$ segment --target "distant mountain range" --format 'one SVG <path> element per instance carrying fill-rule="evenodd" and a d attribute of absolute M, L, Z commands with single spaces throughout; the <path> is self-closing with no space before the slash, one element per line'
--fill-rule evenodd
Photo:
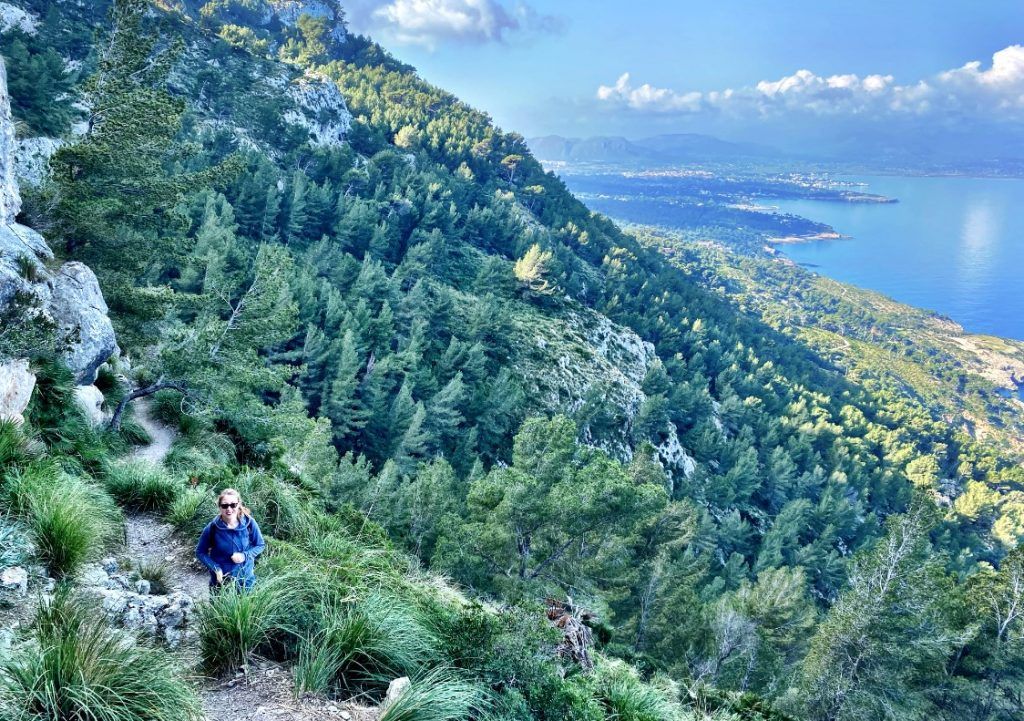
<path fill-rule="evenodd" d="M 620 136 L 598 136 L 580 139 L 552 135 L 529 139 L 528 144 L 534 155 L 542 161 L 559 161 L 579 163 L 626 163 L 641 162 L 645 164 L 748 159 L 778 159 L 785 156 L 783 152 L 771 147 L 752 143 L 737 143 L 702 134 L 684 133 L 660 135 L 634 141 Z"/>

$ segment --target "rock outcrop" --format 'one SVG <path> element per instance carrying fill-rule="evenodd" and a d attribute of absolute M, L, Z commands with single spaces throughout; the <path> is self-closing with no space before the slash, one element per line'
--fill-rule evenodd
<path fill-rule="evenodd" d="M 56 338 L 55 348 L 73 372 L 79 385 L 90 385 L 95 380 L 97 368 L 117 351 L 116 338 L 98 281 L 91 269 L 79 262 L 66 262 L 54 271 L 54 254 L 39 233 L 15 221 L 21 207 L 21 198 L 16 178 L 18 145 L 16 141 L 8 91 L 5 66 L 0 59 L 0 316 L 26 327 L 52 328 Z M 27 366 L 14 364 L 6 373 L 11 404 L 0 412 L 13 417 L 20 417 L 24 389 L 32 387 L 26 378 Z"/>
<path fill-rule="evenodd" d="M 150 594 L 150 582 L 140 579 L 133 579 L 127 574 L 119 572 L 118 564 L 112 559 L 105 559 L 102 563 L 87 565 L 79 575 L 79 581 L 85 592 L 101 601 L 103 609 L 110 621 L 133 631 L 141 632 L 165 642 L 171 647 L 176 647 L 195 633 L 191 628 L 195 605 L 191 597 L 182 592 Z"/>
<path fill-rule="evenodd" d="M 64 360 L 75 374 L 79 385 L 90 385 L 96 378 L 97 369 L 118 350 L 114 332 L 97 278 L 90 268 L 80 262 L 68 262 L 61 266 L 54 279 L 53 296 L 48 309 L 66 345 L 63 355 Z"/>
<path fill-rule="evenodd" d="M 60 139 L 45 137 L 19 139 L 16 160 L 16 175 L 19 181 L 32 187 L 38 187 L 43 183 L 49 172 L 49 162 L 54 153 L 65 143 Z"/>
<path fill-rule="evenodd" d="M 35 34 L 38 24 L 38 17 L 29 12 L 6 2 L 0 2 L 0 32 L 5 32 L 9 30 L 16 29 L 28 34 Z"/>
<path fill-rule="evenodd" d="M 36 383 L 36 379 L 29 369 L 29 362 L 23 358 L 0 364 L 0 420 L 9 421 L 19 424 L 24 422 L 23 414 L 29 403 Z"/>
<path fill-rule="evenodd" d="M 309 131 L 311 140 L 314 145 L 323 146 L 341 145 L 351 126 L 352 117 L 347 108 L 344 98 L 336 84 L 328 79 L 315 76 L 306 76 L 297 79 L 288 85 L 287 94 L 295 103 L 296 109 L 287 111 L 283 117 L 286 122 L 305 128 Z"/>
<path fill-rule="evenodd" d="M 21 208 L 21 199 L 16 178 L 16 150 L 17 146 L 7 81 L 6 68 L 5 64 L 0 64 L 0 222 L 5 224 L 13 223 Z"/>

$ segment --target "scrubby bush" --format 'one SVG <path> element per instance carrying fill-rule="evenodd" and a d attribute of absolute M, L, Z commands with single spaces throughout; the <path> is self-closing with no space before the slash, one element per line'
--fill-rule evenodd
<path fill-rule="evenodd" d="M 135 460 L 121 460 L 105 464 L 103 475 L 104 484 L 109 493 L 123 506 L 136 510 L 145 511 L 166 512 L 185 490 L 185 484 L 160 467 L 148 462 Z"/>
<path fill-rule="evenodd" d="M 41 606 L 31 633 L 31 643 L 21 644 L 13 654 L 0 658 L 0 716 L 8 721 L 39 721 L 43 719 L 75 719 L 99 721 L 197 721 L 203 718 L 198 698 L 165 653 L 108 626 L 103 614 L 74 598 L 64 589 Z"/>
<path fill-rule="evenodd" d="M 69 471 L 79 470 L 96 471 L 108 456 L 109 450 L 104 433 L 93 427 L 76 402 L 74 393 L 76 385 L 73 373 L 60 361 L 50 358 L 41 358 L 32 362 L 37 381 L 25 415 L 27 423 L 34 428 L 40 439 Z"/>

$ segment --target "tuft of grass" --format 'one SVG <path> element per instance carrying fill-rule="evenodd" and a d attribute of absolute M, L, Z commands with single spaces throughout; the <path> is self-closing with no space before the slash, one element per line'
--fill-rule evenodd
<path fill-rule="evenodd" d="M 606 710 L 608 718 L 624 721 L 672 721 L 680 716 L 678 706 L 670 701 L 660 690 L 649 684 L 643 682 L 636 674 L 635 670 L 618 661 L 605 661 L 599 666 L 596 676 L 597 687 L 595 695 Z"/>
<path fill-rule="evenodd" d="M 180 531 L 191 536 L 197 536 L 208 521 L 217 514 L 214 495 L 211 489 L 205 486 L 198 486 L 184 489 L 168 507 L 165 519 Z"/>
<path fill-rule="evenodd" d="M 67 474 L 53 463 L 36 463 L 8 475 L 4 489 L 10 511 L 22 517 L 37 555 L 52 576 L 62 578 L 74 574 L 86 561 L 99 556 L 121 527 L 120 514 L 109 496 L 88 480 Z"/>
<path fill-rule="evenodd" d="M 38 721 L 42 719 L 76 719 L 95 721 L 198 721 L 203 718 L 198 698 L 190 686 L 183 682 L 169 657 L 163 652 L 107 625 L 103 614 L 75 599 L 64 588 L 52 600 L 43 602 L 32 630 L 31 642 L 19 646 L 14 653 L 0 658 L 0 717 L 12 721 Z"/>
<path fill-rule="evenodd" d="M 413 681 L 395 700 L 386 707 L 380 717 L 380 721 L 457 721 L 472 717 L 479 717 L 486 705 L 487 695 L 479 686 L 460 678 L 450 670 L 437 669 Z"/>
<path fill-rule="evenodd" d="M 262 471 L 248 469 L 220 484 L 216 490 L 220 490 L 231 485 L 238 489 L 246 506 L 252 510 L 263 531 L 279 539 L 290 540 L 303 533 L 308 522 L 306 505 L 295 487 L 272 475 Z"/>
<path fill-rule="evenodd" d="M 200 638 L 200 656 L 203 667 L 209 672 L 218 674 L 237 669 L 246 664 L 260 649 L 269 649 L 274 642 L 281 641 L 293 634 L 291 619 L 294 603 L 294 579 L 283 575 L 257 584 L 252 590 L 246 591 L 233 586 L 225 586 L 210 601 L 199 608 L 198 623 Z"/>
<path fill-rule="evenodd" d="M 24 433 L 22 427 L 10 420 L 0 419 L 0 475 L 8 469 L 28 463 L 37 454 L 34 450 L 32 442 Z"/>
<path fill-rule="evenodd" d="M 153 440 L 147 430 L 134 419 L 129 418 L 122 421 L 119 434 L 121 440 L 130 446 L 141 446 L 150 444 Z"/>
<path fill-rule="evenodd" d="M 133 580 L 145 580 L 149 582 L 150 586 L 150 593 L 156 595 L 162 595 L 167 593 L 169 589 L 168 583 L 169 571 L 166 565 L 158 562 L 147 562 L 145 561 L 138 564 L 133 574 Z"/>
<path fill-rule="evenodd" d="M 223 434 L 197 426 L 190 426 L 190 430 L 176 440 L 164 462 L 166 466 L 180 475 L 209 477 L 209 470 L 228 466 L 235 461 L 235 448 L 229 437 Z"/>
<path fill-rule="evenodd" d="M 396 596 L 374 594 L 354 602 L 341 598 L 328 598 L 321 602 L 319 618 L 314 620 L 315 633 L 307 637 L 301 645 L 295 679 L 296 692 L 326 694 L 336 686 L 365 685 L 382 688 L 394 677 L 419 674 L 427 665 L 440 659 L 437 639 L 429 629 L 428 620 L 420 609 Z"/>
<path fill-rule="evenodd" d="M 122 460 L 105 464 L 103 479 L 105 487 L 120 505 L 136 510 L 145 511 L 166 512 L 185 490 L 184 484 L 161 468 L 151 463 L 129 460 Z"/>

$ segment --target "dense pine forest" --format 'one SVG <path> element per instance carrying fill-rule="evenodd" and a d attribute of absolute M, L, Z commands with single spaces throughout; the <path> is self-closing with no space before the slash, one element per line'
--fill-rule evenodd
<path fill-rule="evenodd" d="M 38 381 L 22 425 L 0 421 L 0 567 L 36 560 L 59 585 L 0 650 L 0 709 L 12 719 L 202 719 L 187 671 L 161 646 L 118 647 L 150 675 L 145 701 L 87 715 L 88 681 L 49 678 L 59 654 L 89 662 L 74 640 L 115 633 L 82 609 L 72 583 L 81 567 L 117 546 L 122 513 L 156 513 L 191 540 L 215 512 L 215 491 L 238 487 L 271 538 L 256 592 L 220 595 L 198 610 L 200 670 L 228 675 L 257 657 L 288 664 L 299 696 L 380 700 L 392 677 L 411 676 L 412 688 L 381 719 L 809 719 L 1015 719 L 1024 714 L 1024 476 L 1019 419 L 996 417 L 986 435 L 949 419 L 965 411 L 945 388 L 973 383 L 953 361 L 938 360 L 863 298 L 847 300 L 772 261 L 742 259 L 680 239 L 624 230 L 589 210 L 531 156 L 523 139 L 429 83 L 370 39 L 347 32 L 342 2 L 271 0 L 22 0 L 0 5 L 14 21 L 0 38 L 20 148 L 58 139 L 37 178 L 22 177 L 20 223 L 43 234 L 59 261 L 80 261 L 96 272 L 121 350 L 98 371 L 105 420 L 92 425 L 75 406 L 76 380 L 62 361 L 65 340 L 17 302 L 1 317 L 0 360 L 28 358 Z M 888 354 L 935 374 L 914 385 L 828 348 L 836 337 L 879 342 Z M 140 466 L 122 457 L 148 440 L 137 416 L 143 403 L 178 435 L 161 467 Z M 554 604 L 587 627 L 587 655 L 570 653 L 544 613 Z"/>

